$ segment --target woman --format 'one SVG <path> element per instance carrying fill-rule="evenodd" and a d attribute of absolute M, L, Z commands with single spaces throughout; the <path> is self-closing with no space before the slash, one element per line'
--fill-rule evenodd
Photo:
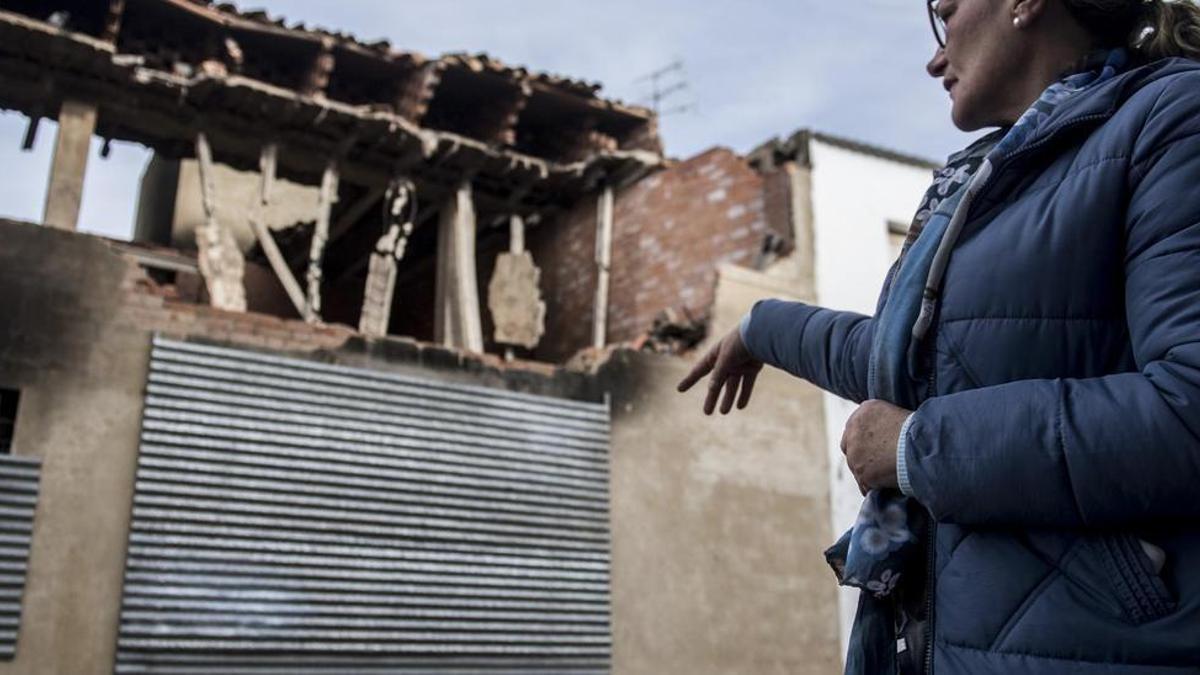
<path fill-rule="evenodd" d="M 843 583 L 864 587 L 846 666 L 851 673 L 1049 673 L 1158 675 L 1200 672 L 1200 228 L 1200 9 L 1192 2 L 1156 0 L 943 0 L 929 5 L 940 47 L 928 69 L 951 92 L 954 124 L 965 131 L 1000 128 L 950 160 L 927 195 L 872 318 L 795 303 L 763 301 L 679 383 L 683 391 L 711 372 L 705 413 L 745 406 L 764 362 L 861 404 L 847 424 L 842 443 L 848 465 L 868 499 L 858 525 L 828 554 Z"/>

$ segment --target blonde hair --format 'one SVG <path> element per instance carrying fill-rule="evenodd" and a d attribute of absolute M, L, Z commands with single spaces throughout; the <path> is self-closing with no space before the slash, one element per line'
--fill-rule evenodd
<path fill-rule="evenodd" d="M 1200 60 L 1200 6 L 1193 0 L 1062 0 L 1069 12 L 1095 36 L 1101 47 L 1126 47 L 1146 62 L 1171 57 L 1180 57 Z"/>

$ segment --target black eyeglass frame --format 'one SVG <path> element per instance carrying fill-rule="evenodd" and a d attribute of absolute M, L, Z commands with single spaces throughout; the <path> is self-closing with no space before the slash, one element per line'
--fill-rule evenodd
<path fill-rule="evenodd" d="M 927 6 L 930 22 L 936 40 L 940 49 L 945 49 L 947 32 L 946 24 L 936 9 L 941 0 L 927 0 Z"/>

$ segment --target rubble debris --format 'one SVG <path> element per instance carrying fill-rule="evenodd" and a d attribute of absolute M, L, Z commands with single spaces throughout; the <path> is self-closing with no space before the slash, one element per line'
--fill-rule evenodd
<path fill-rule="evenodd" d="M 708 321 L 704 318 L 696 319 L 684 308 L 681 316 L 673 309 L 664 310 L 655 318 L 651 330 L 636 342 L 634 346 L 637 350 L 671 354 L 681 354 L 693 349 L 707 338 L 708 330 Z"/>
<path fill-rule="evenodd" d="M 358 331 L 366 335 L 375 336 L 387 336 L 396 283 L 398 262 L 403 259 L 409 237 L 413 232 L 417 206 L 415 187 L 408 180 L 396 180 L 389 188 L 385 197 L 385 234 L 377 241 L 370 258 Z"/>
<path fill-rule="evenodd" d="M 330 229 L 331 210 L 336 199 L 340 177 L 337 159 L 331 159 L 328 163 L 322 177 L 318 206 L 316 225 L 313 232 L 310 249 L 308 269 L 306 277 L 307 285 L 306 301 L 303 316 L 310 323 L 320 322 L 321 304 L 321 284 L 323 276 L 322 264 Z"/>
<path fill-rule="evenodd" d="M 211 148 L 204 133 L 196 135 L 196 150 L 201 181 L 203 206 L 206 220 L 196 233 L 199 268 L 206 283 L 211 306 L 229 311 L 246 312 L 247 304 L 243 279 L 245 262 L 237 242 L 229 228 L 222 226 L 216 215 L 216 199 Z"/>

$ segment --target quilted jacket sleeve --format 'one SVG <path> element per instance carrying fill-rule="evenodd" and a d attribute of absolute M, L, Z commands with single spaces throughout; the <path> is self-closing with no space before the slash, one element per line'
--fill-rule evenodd
<path fill-rule="evenodd" d="M 765 299 L 754 306 L 744 327 L 743 336 L 750 353 L 763 362 L 786 371 L 838 396 L 861 403 L 867 396 L 867 367 L 874 331 L 874 320 L 861 314 L 832 310 L 800 303 Z"/>
<path fill-rule="evenodd" d="M 1129 208 L 1126 222 L 1125 297 L 1126 316 L 1138 371 L 1090 379 L 1020 381 L 929 399 L 916 411 L 906 433 L 905 458 L 913 494 L 941 521 L 968 524 L 1006 524 L 1068 527 L 1113 525 L 1165 518 L 1200 517 L 1200 350 L 1200 98 L 1194 92 L 1181 97 L 1163 96 L 1142 131 L 1131 163 Z"/>

